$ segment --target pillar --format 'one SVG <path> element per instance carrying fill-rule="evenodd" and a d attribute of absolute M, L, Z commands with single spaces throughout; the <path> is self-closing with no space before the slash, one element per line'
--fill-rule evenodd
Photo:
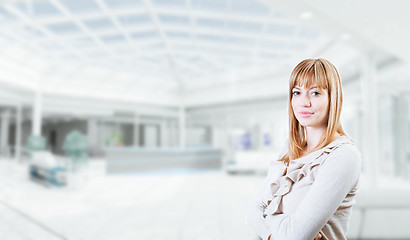
<path fill-rule="evenodd" d="M 363 168 L 366 177 L 371 187 L 377 187 L 378 185 L 380 168 L 379 137 L 379 115 L 378 92 L 378 84 L 376 70 L 376 65 L 371 54 L 367 54 L 362 57 L 362 68 L 361 87 L 362 97 L 361 101 L 362 103 L 361 107 L 362 117 L 362 146 Z"/>
<path fill-rule="evenodd" d="M 6 110 L 1 113 L 1 126 L 0 139 L 1 155 L 4 156 L 8 156 L 9 154 L 9 146 L 8 142 L 9 136 L 9 127 L 10 111 L 8 110 Z"/>
<path fill-rule="evenodd" d="M 19 161 L 21 158 L 21 146 L 22 128 L 22 107 L 20 103 L 18 106 L 17 104 L 16 111 L 15 136 L 15 153 L 14 158 Z"/>
<path fill-rule="evenodd" d="M 186 112 L 185 107 L 182 103 L 181 106 L 179 108 L 179 116 L 178 120 L 179 126 L 179 147 L 184 148 L 186 145 L 186 122 L 185 124 L 186 118 Z"/>
<path fill-rule="evenodd" d="M 136 146 L 140 146 L 140 119 L 139 115 L 135 115 L 134 120 L 134 124 L 133 141 L 133 145 Z"/>
<path fill-rule="evenodd" d="M 42 93 L 40 92 L 36 92 L 35 97 L 35 99 L 33 105 L 32 124 L 32 135 L 39 136 L 41 136 L 42 115 Z"/>

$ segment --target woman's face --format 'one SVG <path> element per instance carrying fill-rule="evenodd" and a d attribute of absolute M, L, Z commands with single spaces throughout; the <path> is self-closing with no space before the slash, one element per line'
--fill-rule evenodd
<path fill-rule="evenodd" d="M 328 119 L 328 111 L 329 107 L 328 92 L 327 90 L 323 90 L 314 85 L 307 88 L 304 86 L 295 86 L 292 90 L 292 97 L 291 102 L 293 110 L 294 115 L 301 125 L 305 127 L 322 128 L 326 128 Z"/>

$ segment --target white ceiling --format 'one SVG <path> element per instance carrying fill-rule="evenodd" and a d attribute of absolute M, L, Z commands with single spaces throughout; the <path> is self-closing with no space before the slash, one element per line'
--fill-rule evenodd
<path fill-rule="evenodd" d="M 29 0 L 9 1 L 0 4 L 0 81 L 14 86 L 45 93 L 119 100 L 165 106 L 177 106 L 182 103 L 187 106 L 191 106 L 272 96 L 286 91 L 287 78 L 293 66 L 306 57 L 327 57 L 339 67 L 342 75 L 350 75 L 357 70 L 350 62 L 361 54 L 361 46 L 365 50 L 386 51 L 394 55 L 394 47 L 384 46 L 393 43 L 394 37 L 378 42 L 367 37 L 374 29 L 366 30 L 366 26 L 376 26 L 379 22 L 371 22 L 379 17 L 375 13 L 369 14 L 370 20 L 365 18 L 360 11 L 340 2 L 315 0 L 311 1 L 204 0 Z M 364 33 L 358 32 L 360 27 L 364 27 Z M 358 6 L 370 1 L 362 0 Z"/>

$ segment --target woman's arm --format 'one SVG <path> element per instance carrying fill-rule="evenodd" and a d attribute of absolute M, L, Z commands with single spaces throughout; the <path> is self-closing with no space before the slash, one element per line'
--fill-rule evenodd
<path fill-rule="evenodd" d="M 259 236 L 264 240 L 267 240 L 268 238 L 271 234 L 267 224 L 265 221 L 265 218 L 263 218 L 263 211 L 261 207 L 260 206 L 262 202 L 262 198 L 264 190 L 268 187 L 269 183 L 269 178 L 267 177 L 248 207 L 246 215 L 246 220 L 248 223 L 256 233 Z"/>
<path fill-rule="evenodd" d="M 285 169 L 284 165 L 280 162 L 271 162 L 270 165 L 267 176 L 249 205 L 247 211 L 246 216 L 246 220 L 252 228 L 263 240 L 267 240 L 271 233 L 265 220 L 263 217 L 263 211 L 261 205 L 264 200 L 263 196 L 265 191 L 269 188 L 270 183 L 275 179 L 280 177 Z"/>
<path fill-rule="evenodd" d="M 282 214 L 270 215 L 266 216 L 266 222 L 272 234 L 271 240 L 278 240 L 282 239 L 291 240 L 308 240 L 313 239 L 335 212 L 351 189 L 357 180 L 360 174 L 360 168 L 361 162 L 359 154 L 356 150 L 347 146 L 335 150 L 329 155 L 327 160 L 320 166 L 315 181 L 308 192 L 305 196 L 295 212 L 291 215 Z"/>

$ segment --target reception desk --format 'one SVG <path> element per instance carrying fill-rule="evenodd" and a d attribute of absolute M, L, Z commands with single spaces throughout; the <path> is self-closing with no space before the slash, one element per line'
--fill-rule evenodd
<path fill-rule="evenodd" d="M 200 169 L 221 169 L 222 159 L 222 151 L 219 149 L 208 147 L 167 148 L 149 148 L 127 147 L 113 147 L 111 148 L 106 148 L 105 153 L 107 161 L 106 168 L 107 173 L 132 172 L 138 171 L 155 170 L 178 169 L 185 169 L 189 168 Z"/>

